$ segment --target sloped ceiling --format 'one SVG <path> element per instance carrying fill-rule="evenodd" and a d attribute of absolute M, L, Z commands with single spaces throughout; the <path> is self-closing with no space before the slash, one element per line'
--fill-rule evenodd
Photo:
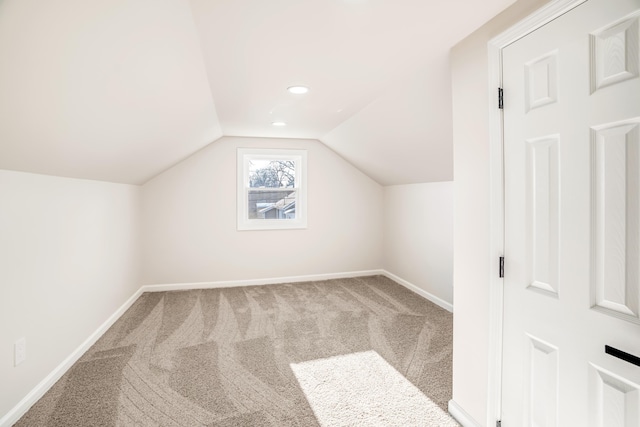
<path fill-rule="evenodd" d="M 138 184 L 143 182 L 222 135 L 209 85 L 189 4 L 184 0 L 0 0 L 0 168 L 80 178 Z"/>
<path fill-rule="evenodd" d="M 223 135 L 243 136 L 311 138 L 321 140 L 382 185 L 452 180 L 452 134 L 448 48 L 511 4 L 514 0 L 394 0 L 29 0 L 0 0 L 0 168 L 108 181 L 140 184 Z M 311 88 L 307 95 L 291 95 L 285 88 L 300 84 Z M 272 127 L 274 120 L 287 122 L 285 127 Z"/>

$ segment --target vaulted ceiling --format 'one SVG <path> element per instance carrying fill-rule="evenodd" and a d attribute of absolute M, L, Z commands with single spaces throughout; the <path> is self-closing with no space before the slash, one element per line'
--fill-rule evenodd
<path fill-rule="evenodd" d="M 452 180 L 452 130 L 448 52 L 451 46 L 515 1 L 509 0 L 273 0 L 0 0 L 0 168 L 105 181 L 140 184 L 223 135 L 319 139 L 382 185 Z M 297 96 L 286 91 L 292 84 L 309 86 L 309 93 Z M 271 125 L 277 120 L 288 123 L 283 128 Z"/>

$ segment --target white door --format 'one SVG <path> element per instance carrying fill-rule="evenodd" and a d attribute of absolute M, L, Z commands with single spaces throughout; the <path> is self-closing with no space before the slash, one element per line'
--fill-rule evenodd
<path fill-rule="evenodd" d="M 590 0 L 503 50 L 505 187 L 505 255 L 502 423 L 503 427 L 529 426 L 561 426 L 640 427 L 640 366 L 634 365 L 632 356 L 640 356 L 640 0 Z M 605 353 L 605 344 L 628 354 L 629 361 Z"/>

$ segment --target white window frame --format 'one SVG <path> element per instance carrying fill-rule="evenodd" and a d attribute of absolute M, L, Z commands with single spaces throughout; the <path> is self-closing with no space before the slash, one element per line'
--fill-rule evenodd
<path fill-rule="evenodd" d="M 237 148 L 237 229 L 242 231 L 247 230 L 268 230 L 301 229 L 307 228 L 307 150 L 283 149 Z M 248 215 L 249 211 L 248 195 L 249 187 L 249 166 L 251 160 L 291 160 L 296 163 L 295 180 L 294 188 L 296 192 L 296 219 L 249 219 Z"/>

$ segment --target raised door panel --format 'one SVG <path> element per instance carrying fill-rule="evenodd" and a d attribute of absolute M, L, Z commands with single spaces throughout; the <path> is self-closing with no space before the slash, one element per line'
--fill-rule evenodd
<path fill-rule="evenodd" d="M 559 232 L 559 202 L 560 198 L 559 167 L 559 135 L 527 140 L 526 157 L 526 234 L 528 285 L 531 290 L 543 291 L 549 295 L 558 296 Z"/>
<path fill-rule="evenodd" d="M 633 322 L 640 322 L 640 159 L 640 118 L 592 128 L 592 222 L 593 234 L 591 251 L 593 268 L 591 297 L 593 307 Z"/>

